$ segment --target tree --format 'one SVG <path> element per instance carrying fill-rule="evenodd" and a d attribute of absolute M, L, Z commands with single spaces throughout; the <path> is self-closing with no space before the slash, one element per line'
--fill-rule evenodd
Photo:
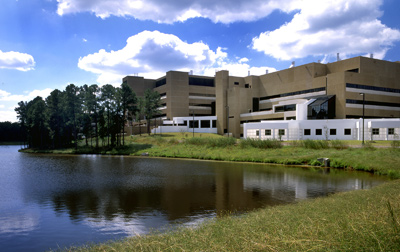
<path fill-rule="evenodd" d="M 150 89 L 147 89 L 144 93 L 144 116 L 146 116 L 147 122 L 147 128 L 149 136 L 150 134 L 150 120 L 155 116 L 159 114 L 159 110 L 157 109 L 161 106 L 160 104 L 161 102 L 159 93 Z"/>
<path fill-rule="evenodd" d="M 62 92 L 57 89 L 53 90 L 46 99 L 47 110 L 48 116 L 48 122 L 50 138 L 52 142 L 52 146 L 53 148 L 57 148 L 61 146 L 62 144 L 62 139 L 61 141 L 62 135 L 63 126 L 64 124 L 62 114 Z"/>
<path fill-rule="evenodd" d="M 30 137 L 30 141 L 31 147 L 35 147 L 44 148 L 47 142 L 49 135 L 47 129 L 46 106 L 45 101 L 38 95 L 34 100 L 30 101 L 27 106 L 27 123 L 28 133 Z"/>
<path fill-rule="evenodd" d="M 139 133 L 141 137 L 141 119 L 143 118 L 144 112 L 144 98 L 142 97 L 138 97 L 137 102 L 137 108 L 135 115 L 136 121 L 139 122 Z"/>
<path fill-rule="evenodd" d="M 19 107 L 15 108 L 16 114 L 17 112 L 17 117 L 19 120 L 23 136 L 24 145 L 27 140 L 28 136 L 27 135 L 27 103 L 22 101 L 21 100 L 18 104 Z"/>
<path fill-rule="evenodd" d="M 69 126 L 70 130 L 74 137 L 74 142 L 75 148 L 77 148 L 78 134 L 80 126 L 79 121 L 81 117 L 82 113 L 81 112 L 81 98 L 79 95 L 80 88 L 74 85 L 75 84 L 71 84 L 66 87 L 65 94 L 65 111 L 67 118 L 66 125 Z"/>
<path fill-rule="evenodd" d="M 111 121 L 112 111 L 113 106 L 114 108 L 115 102 L 115 89 L 112 85 L 108 84 L 104 85 L 101 89 L 101 98 L 102 104 L 104 107 L 106 111 L 107 118 L 106 122 L 107 134 L 107 145 L 110 146 L 110 135 L 111 125 L 112 119 Z"/>
<path fill-rule="evenodd" d="M 137 101 L 135 93 L 132 90 L 126 83 L 122 83 L 124 84 L 121 84 L 121 88 L 119 89 L 120 93 L 122 112 L 123 121 L 122 124 L 123 144 L 121 145 L 124 145 L 124 126 L 128 120 L 132 120 L 133 115 L 135 114 L 137 110 L 138 110 L 136 105 Z"/>

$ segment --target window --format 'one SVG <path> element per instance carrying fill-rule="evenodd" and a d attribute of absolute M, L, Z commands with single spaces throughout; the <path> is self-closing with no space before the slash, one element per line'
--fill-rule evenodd
<path fill-rule="evenodd" d="M 280 137 L 281 136 L 285 135 L 285 129 L 279 129 L 278 133 Z"/>
<path fill-rule="evenodd" d="M 351 135 L 351 129 L 344 129 L 344 135 Z"/>
<path fill-rule="evenodd" d="M 201 120 L 201 128 L 210 128 L 210 120 Z"/>
<path fill-rule="evenodd" d="M 245 84 L 245 88 L 250 88 L 250 85 L 249 84 Z"/>
<path fill-rule="evenodd" d="M 216 128 L 216 120 L 212 120 L 212 127 L 215 128 Z"/>
<path fill-rule="evenodd" d="M 199 128 L 199 121 L 195 120 L 195 121 L 190 120 L 189 123 L 189 128 Z"/>
<path fill-rule="evenodd" d="M 311 130 L 309 129 L 304 129 L 304 135 L 311 135 Z"/>
<path fill-rule="evenodd" d="M 316 129 L 315 134 L 318 135 L 322 135 L 322 129 Z"/>
<path fill-rule="evenodd" d="M 372 131 L 372 135 L 379 135 L 379 128 L 373 128 Z"/>
<path fill-rule="evenodd" d="M 389 136 L 390 135 L 394 135 L 394 128 L 389 128 L 388 131 Z"/>
<path fill-rule="evenodd" d="M 239 85 L 239 82 L 234 82 L 234 85 Z"/>
<path fill-rule="evenodd" d="M 259 130 L 256 130 L 256 136 L 259 136 Z"/>
<path fill-rule="evenodd" d="M 336 135 L 336 129 L 330 129 L 330 135 Z"/>
<path fill-rule="evenodd" d="M 268 136 L 272 135 L 271 134 L 271 129 L 266 129 L 265 131 L 265 135 Z"/>
<path fill-rule="evenodd" d="M 214 87 L 214 78 L 207 78 L 193 77 L 189 77 L 189 85 L 200 86 Z"/>

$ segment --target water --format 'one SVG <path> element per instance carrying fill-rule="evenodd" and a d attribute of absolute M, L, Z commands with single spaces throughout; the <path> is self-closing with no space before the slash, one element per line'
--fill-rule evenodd
<path fill-rule="evenodd" d="M 209 218 L 213 218 L 228 212 L 241 213 L 269 205 L 284 204 L 312 197 L 325 196 L 332 193 L 357 189 L 366 189 L 384 182 L 385 178 L 364 173 L 348 172 L 333 170 L 313 170 L 256 164 L 143 158 L 133 157 L 85 155 L 78 156 L 29 154 L 16 152 L 20 146 L 0 146 L 0 251 L 41 251 L 110 240 L 147 233 L 153 230 L 164 230 L 182 225 L 187 226 L 195 225 Z"/>

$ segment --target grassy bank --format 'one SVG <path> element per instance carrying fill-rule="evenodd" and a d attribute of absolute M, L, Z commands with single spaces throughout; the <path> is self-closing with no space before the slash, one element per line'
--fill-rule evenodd
<path fill-rule="evenodd" d="M 141 237 L 134 237 L 111 243 L 69 248 L 68 250 L 75 251 L 397 251 L 400 247 L 400 180 L 394 180 L 369 190 L 362 190 L 336 194 L 328 197 L 309 200 L 289 205 L 270 207 L 252 212 L 240 217 L 230 216 L 208 221 L 197 228 L 188 228 L 164 234 L 154 234 Z M 316 158 L 325 157 L 331 159 L 331 166 L 340 168 L 362 170 L 387 175 L 393 178 L 400 178 L 400 149 L 387 143 L 384 149 L 381 143 L 369 143 L 363 148 L 353 148 L 349 146 L 361 146 L 360 142 L 333 141 L 293 142 L 283 144 L 277 141 L 264 142 L 250 141 L 242 141 L 214 136 L 198 135 L 194 138 L 183 134 L 166 134 L 162 136 L 148 136 L 127 138 L 127 146 L 112 149 L 102 148 L 96 150 L 81 145 L 77 150 L 73 149 L 56 150 L 55 153 L 92 153 L 141 155 L 145 153 L 150 156 L 235 161 L 244 161 L 296 165 L 320 165 Z"/>
<path fill-rule="evenodd" d="M 391 147 L 391 142 L 386 141 L 376 142 L 367 142 L 365 146 L 361 148 L 361 141 L 295 141 L 291 142 L 269 141 L 239 140 L 208 134 L 200 134 L 196 133 L 194 138 L 188 133 L 182 133 L 173 134 L 169 133 L 155 136 L 127 137 L 125 146 L 114 148 L 101 147 L 97 149 L 86 145 L 82 141 L 78 149 L 42 150 L 24 150 L 28 152 L 53 153 L 60 154 L 94 154 L 117 155 L 129 155 L 140 156 L 144 154 L 155 157 L 184 158 L 190 158 L 210 160 L 230 161 L 253 162 L 292 165 L 304 165 L 319 166 L 318 158 L 330 158 L 330 167 L 372 172 L 378 174 L 387 175 L 393 178 L 400 178 L 400 148 Z"/>

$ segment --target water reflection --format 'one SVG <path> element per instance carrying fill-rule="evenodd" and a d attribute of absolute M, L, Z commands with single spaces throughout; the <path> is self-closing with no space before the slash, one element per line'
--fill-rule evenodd
<path fill-rule="evenodd" d="M 16 153 L 5 156 L 0 154 L 0 164 L 9 162 L 13 164 L 1 166 L 1 171 L 8 178 L 0 177 L 0 233 L 8 233 L 7 239 L 0 238 L 0 251 L 13 251 L 5 248 L 18 248 L 14 251 L 28 249 L 32 251 L 80 244 L 91 241 L 95 242 L 147 233 L 153 229 L 171 228 L 175 225 L 195 225 L 205 219 L 214 217 L 227 212 L 244 212 L 265 206 L 292 202 L 306 198 L 322 196 L 341 191 L 368 188 L 383 182 L 384 178 L 374 177 L 369 174 L 338 171 L 317 170 L 313 171 L 296 168 L 283 168 L 278 166 L 185 160 L 156 159 L 127 157 L 115 157 L 88 155 L 84 156 L 38 155 Z M 20 237 L 19 233 L 29 234 L 29 242 Z M 39 245 L 33 247 L 32 242 Z"/>

